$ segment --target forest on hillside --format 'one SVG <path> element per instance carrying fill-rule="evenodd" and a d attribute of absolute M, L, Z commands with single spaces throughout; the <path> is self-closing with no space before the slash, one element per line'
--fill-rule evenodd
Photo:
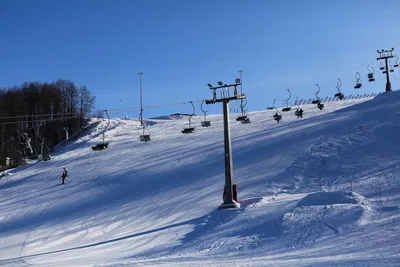
<path fill-rule="evenodd" d="M 60 79 L 52 83 L 40 82 L 27 82 L 19 86 L 5 87 L 0 88 L 0 158 L 10 158 L 13 166 L 18 166 L 27 159 L 33 159 L 38 158 L 49 159 L 51 148 L 65 140 L 68 134 L 70 136 L 78 132 L 87 125 L 89 115 L 94 106 L 95 98 L 86 86 L 77 86 L 73 81 Z"/>

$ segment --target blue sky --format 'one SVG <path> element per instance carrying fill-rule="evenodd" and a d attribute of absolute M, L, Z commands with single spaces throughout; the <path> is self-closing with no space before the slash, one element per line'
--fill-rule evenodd
<path fill-rule="evenodd" d="M 376 61 L 376 49 L 396 47 L 400 53 L 400 39 L 398 28 L 400 0 L 377 0 L 327 1 L 307 0 L 303 1 L 289 0 L 276 1 L 258 0 L 141 0 L 123 1 L 85 0 L 57 1 L 43 0 L 0 0 L 0 34 L 1 38 L 0 61 L 0 86 L 20 84 L 26 81 L 53 81 L 59 78 L 70 79 L 79 85 L 86 85 L 97 98 L 96 108 L 113 110 L 112 116 L 116 116 L 116 109 L 128 109 L 139 105 L 139 72 L 143 72 L 144 106 L 157 105 L 212 98 L 206 83 L 233 82 L 239 75 L 239 70 L 243 69 L 243 90 L 248 96 L 248 111 L 261 110 L 271 105 L 274 98 L 278 99 L 279 105 L 283 105 L 282 99 L 287 97 L 287 88 L 291 89 L 294 101 L 295 96 L 306 98 L 314 97 L 317 82 L 321 88 L 320 96 L 330 96 L 334 94 L 338 77 L 342 79 L 344 95 L 354 93 L 354 73 L 358 71 L 362 74 L 363 86 L 360 92 L 375 92 L 384 91 L 386 77 L 378 71 L 379 65 Z M 144 109 L 144 118 L 178 112 L 191 113 L 191 106 L 187 104 Z M 376 83 L 367 83 L 367 65 L 372 62 L 376 65 Z M 398 68 L 392 75 L 392 89 L 400 89 L 400 74 Z M 205 107 L 212 113 L 221 113 L 223 108 L 219 105 Z M 231 108 L 237 108 L 237 102 L 231 102 Z M 137 116 L 135 112 L 128 116 Z M 196 112 L 200 112 L 198 104 Z"/>

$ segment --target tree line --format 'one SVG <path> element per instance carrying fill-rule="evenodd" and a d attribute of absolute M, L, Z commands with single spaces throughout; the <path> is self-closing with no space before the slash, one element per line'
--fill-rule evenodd
<path fill-rule="evenodd" d="M 86 126 L 88 122 L 89 115 L 94 106 L 95 98 L 85 85 L 77 87 L 73 81 L 60 79 L 52 83 L 40 82 L 27 82 L 19 86 L 5 87 L 0 87 L 0 158 L 9 157 L 15 166 L 20 165 L 24 160 L 37 158 L 41 156 L 48 160 L 51 148 L 58 144 L 66 139 L 66 134 L 72 135 L 76 133 Z"/>

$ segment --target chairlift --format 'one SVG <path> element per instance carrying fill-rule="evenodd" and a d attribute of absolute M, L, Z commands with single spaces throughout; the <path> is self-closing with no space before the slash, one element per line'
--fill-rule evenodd
<path fill-rule="evenodd" d="M 368 81 L 371 82 L 375 81 L 373 74 L 374 73 L 368 73 Z"/>
<path fill-rule="evenodd" d="M 315 98 L 312 102 L 312 104 L 319 104 L 321 102 L 319 96 L 318 98 L 319 91 L 320 93 L 320 88 L 318 84 L 316 84 L 318 88 L 318 90 L 316 93 L 315 91 L 316 99 Z"/>
<path fill-rule="evenodd" d="M 385 70 L 385 68 L 383 64 L 384 63 L 380 61 L 380 68 L 378 69 L 383 70 Z"/>
<path fill-rule="evenodd" d="M 399 67 L 398 60 L 398 56 L 396 55 L 393 56 L 397 59 L 396 60 L 393 66 L 394 67 Z"/>
<path fill-rule="evenodd" d="M 244 114 L 244 112 L 242 113 L 241 114 L 237 116 L 236 121 L 243 121 L 247 119 L 247 115 Z"/>
<path fill-rule="evenodd" d="M 206 113 L 207 112 L 203 110 L 203 105 L 205 101 L 204 99 L 201 104 L 201 110 L 203 111 L 204 115 L 203 120 L 201 122 L 201 126 L 203 127 L 207 127 L 211 126 L 211 121 L 209 117 Z"/>
<path fill-rule="evenodd" d="M 368 77 L 368 81 L 371 82 L 375 81 L 374 74 L 375 71 L 373 66 L 370 66 L 369 63 L 367 68 L 369 72 L 367 76 Z"/>
<path fill-rule="evenodd" d="M 278 113 L 278 109 L 276 108 L 274 104 L 275 104 L 276 99 L 274 99 L 273 104 L 274 109 L 275 107 L 276 112 L 273 116 L 274 120 L 276 120 L 278 124 L 280 121 L 281 119 L 282 121 L 282 115 Z"/>
<path fill-rule="evenodd" d="M 340 100 L 343 100 L 344 96 L 343 93 L 339 92 L 340 93 L 337 93 L 333 96 L 336 97 Z"/>
<path fill-rule="evenodd" d="M 241 113 L 241 114 L 237 116 L 236 121 L 243 121 L 247 119 L 247 115 L 246 115 L 243 113 Z"/>
<path fill-rule="evenodd" d="M 244 109 L 247 104 L 247 98 L 243 99 L 245 100 L 241 99 L 241 113 L 237 116 L 236 121 L 240 121 L 242 124 L 246 124 L 251 122 L 247 114 L 246 115 L 246 110 Z M 243 101 L 245 101 L 245 103 L 243 106 Z"/>
<path fill-rule="evenodd" d="M 304 112 L 302 108 L 300 108 L 300 100 L 298 103 L 297 102 L 298 97 L 296 97 L 295 106 L 296 104 L 297 103 L 297 110 L 296 108 L 295 114 L 297 117 L 298 118 L 302 118 L 303 116 L 303 112 Z"/>
<path fill-rule="evenodd" d="M 141 125 L 139 129 L 138 128 L 139 140 L 142 142 L 147 142 L 151 140 L 149 131 L 148 130 L 146 127 L 145 123 L 143 121 L 143 116 L 142 97 L 142 88 L 141 75 L 144 73 L 140 72 L 142 73 L 139 73 L 140 77 L 140 114 L 140 123 Z"/>
<path fill-rule="evenodd" d="M 356 89 L 358 89 L 362 87 L 361 78 L 361 76 L 359 72 L 356 72 L 355 77 L 356 81 L 356 85 L 353 87 Z"/>
<path fill-rule="evenodd" d="M 241 122 L 242 124 L 246 124 L 251 123 L 250 119 L 248 118 L 250 117 L 248 117 L 244 118 Z"/>
<path fill-rule="evenodd" d="M 343 93 L 341 91 L 340 87 L 342 86 L 342 82 L 341 82 L 340 78 L 338 78 L 338 82 L 336 86 L 337 92 L 334 96 L 335 97 L 336 97 L 340 100 L 342 100 L 344 97 Z"/>
<path fill-rule="evenodd" d="M 143 126 L 139 128 L 138 131 L 139 136 L 139 140 L 143 142 L 147 142 L 151 140 L 149 131 L 148 130 L 145 126 Z"/>
<path fill-rule="evenodd" d="M 390 67 L 390 72 L 394 72 L 394 70 L 392 62 L 389 63 Z"/>
<path fill-rule="evenodd" d="M 286 105 L 286 107 L 282 109 L 282 112 L 287 112 L 291 110 L 291 107 L 288 106 L 288 101 L 290 100 L 291 96 L 291 94 L 290 89 L 287 89 L 289 93 L 289 98 L 282 101 L 285 101 Z"/>
<path fill-rule="evenodd" d="M 92 147 L 92 150 L 97 151 L 99 150 L 100 151 L 105 149 L 108 148 L 109 144 L 108 142 L 105 142 L 105 132 L 110 125 L 110 118 L 108 113 L 107 110 L 104 110 L 104 111 L 106 114 L 108 119 L 106 127 L 103 129 L 102 136 L 103 142 L 101 143 L 99 143 Z"/>
<path fill-rule="evenodd" d="M 297 117 L 298 118 L 302 118 L 303 116 L 303 112 L 304 112 L 302 108 L 298 109 L 300 108 L 296 109 L 295 114 Z"/>
<path fill-rule="evenodd" d="M 193 112 L 189 117 L 189 123 L 185 124 L 185 125 L 182 131 L 180 131 L 184 134 L 193 133 L 195 132 L 195 124 L 191 122 L 192 117 L 195 113 L 195 108 L 192 101 L 188 102 L 191 104 L 193 108 Z"/>

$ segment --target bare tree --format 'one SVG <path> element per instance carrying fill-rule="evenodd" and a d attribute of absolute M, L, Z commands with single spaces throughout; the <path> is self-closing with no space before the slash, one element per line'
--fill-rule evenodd
<path fill-rule="evenodd" d="M 58 144 L 64 140 L 64 127 L 68 127 L 71 134 L 73 134 L 80 130 L 80 126 L 84 125 L 84 119 L 93 107 L 95 98 L 85 86 L 77 87 L 72 81 L 66 80 L 57 80 L 56 82 L 50 83 L 33 82 L 25 83 L 20 86 L 6 87 L 0 89 L 0 157 L 9 157 L 15 162 L 21 162 L 22 157 L 33 156 L 31 152 L 35 152 L 36 156 L 39 154 L 43 154 L 45 149 L 50 150 L 49 148 Z"/>
<path fill-rule="evenodd" d="M 83 128 L 84 126 L 84 119 L 91 111 L 94 107 L 95 100 L 95 96 L 93 96 L 87 88 L 86 86 L 81 86 L 79 89 L 79 98 L 80 118 L 80 127 Z"/>

